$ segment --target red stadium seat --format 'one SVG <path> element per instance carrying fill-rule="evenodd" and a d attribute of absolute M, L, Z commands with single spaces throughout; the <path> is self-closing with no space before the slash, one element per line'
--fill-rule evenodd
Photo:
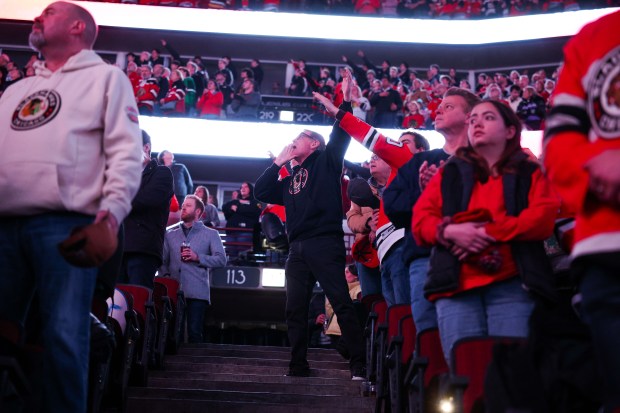
<path fill-rule="evenodd" d="M 172 323 L 173 312 L 172 303 L 167 286 L 165 284 L 154 282 L 153 287 L 153 299 L 158 319 L 154 358 L 156 368 L 162 368 L 163 364 L 164 356 L 169 334 L 169 330 Z"/>
<path fill-rule="evenodd" d="M 522 343 L 526 341 L 524 338 L 484 336 L 486 337 L 474 337 L 457 340 L 452 349 L 450 375 L 450 385 L 453 391 L 455 412 L 468 413 L 475 411 L 483 411 L 484 401 L 484 382 L 487 369 L 492 359 L 494 346 L 498 343 Z"/>
<path fill-rule="evenodd" d="M 384 406 L 386 410 L 389 409 L 389 389 L 388 370 L 386 360 L 387 360 L 388 348 L 391 344 L 392 339 L 398 335 L 399 321 L 407 315 L 411 315 L 411 306 L 408 304 L 398 304 L 389 307 L 386 312 L 385 321 L 379 325 L 375 342 L 376 354 L 376 411 L 381 411 Z"/>
<path fill-rule="evenodd" d="M 154 283 L 157 283 L 165 285 L 168 291 L 168 296 L 171 302 L 172 308 L 172 317 L 169 328 L 166 349 L 169 354 L 176 354 L 178 348 L 183 340 L 185 315 L 186 309 L 186 303 L 184 293 L 180 288 L 180 283 L 176 279 L 168 277 L 161 277 L 159 276 L 154 278 Z"/>
<path fill-rule="evenodd" d="M 130 381 L 139 386 L 146 386 L 148 379 L 148 366 L 154 364 L 154 360 L 157 326 L 157 321 L 156 314 L 152 297 L 152 290 L 143 286 L 127 284 L 118 284 L 117 288 L 124 292 L 133 296 L 133 307 L 136 312 L 139 326 L 142 333 L 138 341 Z"/>
<path fill-rule="evenodd" d="M 377 349 L 375 344 L 377 336 L 378 326 L 385 321 L 385 318 L 387 310 L 387 304 L 383 298 L 374 302 L 371 307 L 364 332 L 366 339 L 366 347 L 367 369 L 368 378 L 371 383 L 374 383 L 376 379 L 376 367 Z"/>
<path fill-rule="evenodd" d="M 438 386 L 441 377 L 447 376 L 449 372 L 449 368 L 445 359 L 442 348 L 439 333 L 437 328 L 423 330 L 417 334 L 415 350 L 413 362 L 406 376 L 405 382 L 408 388 L 409 411 L 419 413 L 434 410 L 429 408 L 429 399 L 437 402 Z"/>
<path fill-rule="evenodd" d="M 109 379 L 110 370 L 115 346 L 115 342 L 120 339 L 115 337 L 113 325 L 108 320 L 108 303 L 104 300 L 100 298 L 94 298 L 91 307 L 91 344 L 90 349 L 89 372 L 88 405 L 90 413 L 98 413 L 101 409 L 102 402 L 106 385 Z M 92 322 L 98 320 L 100 323 Z M 105 329 L 101 327 L 105 325 Z"/>
<path fill-rule="evenodd" d="M 389 347 L 386 362 L 388 370 L 389 386 L 390 402 L 392 411 L 399 412 L 405 410 L 405 392 L 404 377 L 408 367 L 412 362 L 415 344 L 416 330 L 410 310 L 398 320 L 398 330 L 397 335 L 392 338 Z"/>
<path fill-rule="evenodd" d="M 368 312 L 372 311 L 372 307 L 375 302 L 380 301 L 385 301 L 383 296 L 380 294 L 371 294 L 362 297 L 361 302 L 367 309 Z"/>
<path fill-rule="evenodd" d="M 123 412 L 127 396 L 127 390 L 137 343 L 139 341 L 141 332 L 139 325 L 138 316 L 136 312 L 133 308 L 133 295 L 125 293 L 119 289 L 115 289 L 113 297 L 108 300 L 108 324 L 114 333 L 116 341 L 116 347 L 112 357 L 109 376 L 110 377 L 107 395 L 104 400 L 107 407 L 114 407 Z"/>

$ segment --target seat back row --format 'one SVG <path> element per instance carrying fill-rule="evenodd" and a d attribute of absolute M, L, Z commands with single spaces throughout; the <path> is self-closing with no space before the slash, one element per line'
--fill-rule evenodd
<path fill-rule="evenodd" d="M 398 412 L 425 412 L 436 411 L 439 400 L 450 399 L 454 406 L 455 412 L 470 413 L 484 404 L 484 382 L 488 366 L 492 360 L 494 345 L 505 343 L 523 342 L 525 340 L 508 337 L 475 337 L 459 340 L 451 350 L 453 363 L 450 367 L 446 361 L 442 348 L 439 332 L 437 328 L 417 332 L 412 317 L 410 305 L 396 305 L 388 307 L 381 296 L 363 297 L 362 302 L 370 310 L 365 330 L 369 388 L 376 388 L 375 412 L 391 411 Z"/>

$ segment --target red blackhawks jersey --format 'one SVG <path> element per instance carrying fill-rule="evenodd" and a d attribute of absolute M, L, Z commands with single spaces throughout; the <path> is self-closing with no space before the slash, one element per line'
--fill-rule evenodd
<path fill-rule="evenodd" d="M 409 161 L 413 156 L 409 148 L 400 142 L 396 141 L 384 136 L 374 128 L 360 119 L 347 112 L 340 122 L 340 127 L 344 130 L 356 140 L 391 166 L 391 171 L 386 188 L 396 176 L 399 168 Z M 404 237 L 404 228 L 397 229 L 389 220 L 384 210 L 383 200 L 381 200 L 376 233 L 376 238 L 377 252 L 381 262 L 386 254 L 394 244 Z"/>
<path fill-rule="evenodd" d="M 176 102 L 174 111 L 180 113 L 185 113 L 185 101 L 184 101 L 186 93 L 184 89 L 180 87 L 177 87 L 176 82 L 170 88 L 165 98 L 163 99 L 165 103 L 172 102 Z"/>
<path fill-rule="evenodd" d="M 609 204 L 601 203 L 589 190 L 589 176 L 584 166 L 589 160 L 607 150 L 620 150 L 620 29 L 620 12 L 615 12 L 587 25 L 567 43 L 564 50 L 565 60 L 552 100 L 552 109 L 547 119 L 545 138 L 544 162 L 548 175 L 569 209 L 577 211 L 575 230 L 575 243 L 572 256 L 580 256 L 620 250 L 620 212 Z"/>
<path fill-rule="evenodd" d="M 151 110 L 155 109 L 154 108 L 155 101 L 159 92 L 159 87 L 156 78 L 150 78 L 148 79 L 142 79 L 136 88 L 134 88 L 134 93 L 137 99 L 137 103 L 138 107 L 142 106 L 147 107 Z"/>

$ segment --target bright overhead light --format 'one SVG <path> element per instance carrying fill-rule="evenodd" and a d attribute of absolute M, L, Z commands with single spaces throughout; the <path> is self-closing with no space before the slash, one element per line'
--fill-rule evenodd
<path fill-rule="evenodd" d="M 262 287 L 278 287 L 282 288 L 285 287 L 285 269 L 267 268 L 262 268 Z"/>
<path fill-rule="evenodd" d="M 618 9 L 612 8 L 478 20 L 407 19 L 392 17 L 357 17 L 307 14 L 303 13 L 275 13 L 244 11 L 216 10 L 106 3 L 79 1 L 80 5 L 91 12 L 99 25 L 105 26 L 222 34 L 339 40 L 398 43 L 453 44 L 485 44 L 568 36 L 575 35 L 583 25 Z M 0 19 L 27 20 L 31 21 L 52 1 L 40 0 L 1 1 L 0 10 Z"/>

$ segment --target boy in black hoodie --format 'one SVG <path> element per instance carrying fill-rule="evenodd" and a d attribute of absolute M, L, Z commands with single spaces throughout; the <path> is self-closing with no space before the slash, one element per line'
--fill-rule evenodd
<path fill-rule="evenodd" d="M 335 122 L 328 145 L 325 144 L 324 138 L 316 132 L 305 130 L 275 158 L 274 162 L 256 182 L 255 197 L 261 201 L 285 206 L 287 220 L 286 225 L 290 248 L 289 256 L 286 265 L 287 294 L 286 313 L 289 340 L 291 344 L 291 358 L 288 375 L 307 377 L 310 371 L 307 359 L 308 309 L 313 287 L 318 280 L 337 314 L 343 338 L 350 353 L 350 367 L 353 380 L 364 380 L 366 375 L 364 348 L 362 334 L 348 291 L 347 283 L 342 273 L 345 263 L 346 256 L 343 238 L 342 217 L 341 178 L 344 156 L 351 139 Z M 348 71 L 343 86 L 345 101 L 340 107 L 351 112 L 350 91 L 352 84 L 351 75 Z M 279 175 L 281 167 L 290 162 L 292 173 L 280 180 Z"/>

